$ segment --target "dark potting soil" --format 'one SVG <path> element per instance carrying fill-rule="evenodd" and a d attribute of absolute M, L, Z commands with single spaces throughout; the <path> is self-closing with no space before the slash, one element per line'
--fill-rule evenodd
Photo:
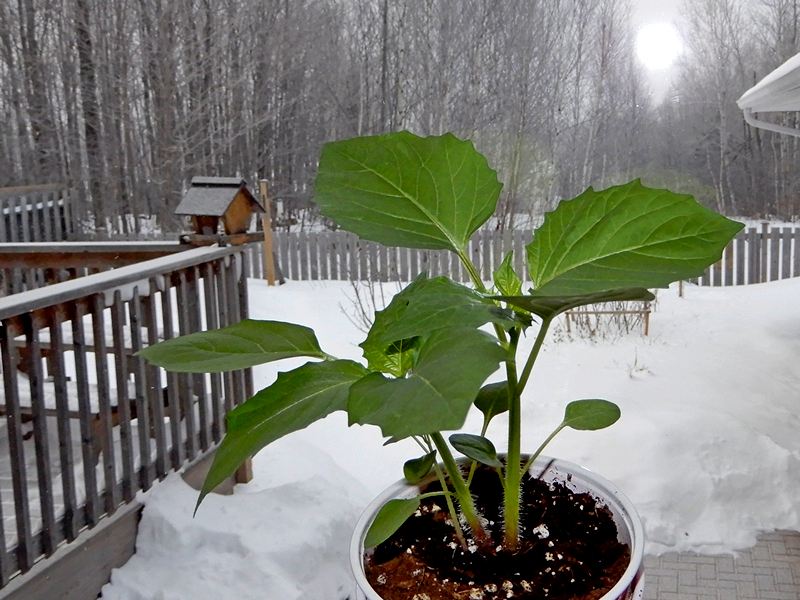
<path fill-rule="evenodd" d="M 456 536 L 443 497 L 423 499 L 420 509 L 390 538 L 366 557 L 365 566 L 367 578 L 373 588 L 386 600 L 498 600 L 503 599 L 596 600 L 610 590 L 621 577 L 630 562 L 630 548 L 617 540 L 617 529 L 610 511 L 599 505 L 591 495 L 575 493 L 561 483 L 550 484 L 524 475 L 522 489 L 521 516 L 522 537 L 518 550 L 512 553 L 502 550 L 502 490 L 497 473 L 488 468 L 478 468 L 471 486 L 479 512 L 488 522 L 487 526 L 493 541 L 488 551 L 477 550 L 471 541 L 469 550 L 463 550 Z M 437 481 L 425 491 L 441 489 Z"/>

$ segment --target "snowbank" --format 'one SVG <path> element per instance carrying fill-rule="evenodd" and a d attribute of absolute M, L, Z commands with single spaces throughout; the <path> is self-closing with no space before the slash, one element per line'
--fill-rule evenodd
<path fill-rule="evenodd" d="M 524 447 L 532 451 L 560 420 L 567 401 L 582 398 L 605 398 L 619 403 L 624 416 L 614 427 L 598 432 L 563 431 L 546 452 L 585 465 L 613 481 L 631 498 L 644 519 L 648 553 L 691 550 L 703 553 L 730 553 L 751 546 L 760 532 L 782 529 L 800 530 L 800 477 L 800 278 L 739 288 L 699 288 L 687 285 L 684 299 L 675 290 L 661 291 L 647 338 L 637 334 L 607 340 L 568 340 L 558 332 L 545 347 L 525 395 Z M 135 557 L 115 573 L 101 596 L 107 600 L 184 600 L 270 598 L 345 599 L 352 590 L 347 557 L 350 530 L 369 499 L 400 477 L 403 462 L 419 453 L 409 441 L 384 447 L 376 427 L 347 427 L 345 415 L 336 414 L 266 448 L 254 459 L 255 479 L 228 497 L 210 496 L 192 520 L 196 494 L 176 475 L 147 495 Z M 288 320 L 315 327 L 323 350 L 344 358 L 359 359 L 361 335 L 336 307 L 337 300 L 348 307 L 349 283 L 292 282 L 276 289 L 254 280 L 251 285 L 251 314 L 254 318 Z M 274 378 L 278 368 L 271 365 L 256 369 L 256 385 L 265 386 Z M 488 434 L 500 447 L 506 441 L 500 422 Z M 471 415 L 468 424 L 477 427 L 479 415 Z"/>

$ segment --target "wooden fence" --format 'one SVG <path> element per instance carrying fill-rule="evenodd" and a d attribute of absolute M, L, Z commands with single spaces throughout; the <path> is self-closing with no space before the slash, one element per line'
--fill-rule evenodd
<path fill-rule="evenodd" d="M 47 184 L 42 185 L 0 189 L 0 214 L 3 218 L 0 222 L 0 243 L 13 242 L 17 243 L 63 241 L 75 239 L 78 225 L 76 217 L 72 212 L 73 204 L 70 198 L 70 190 L 62 184 Z"/>
<path fill-rule="evenodd" d="M 273 232 L 274 254 L 283 277 L 292 280 L 318 280 L 409 281 L 426 269 L 431 276 L 446 275 L 464 283 L 470 279 L 454 254 L 448 251 L 428 251 L 391 248 L 358 239 L 355 235 L 340 231 L 292 233 Z M 700 285 L 712 286 L 749 284 L 800 276 L 800 227 L 771 228 L 766 223 L 760 228 L 751 228 L 741 231 L 724 252 L 723 258 L 696 281 Z M 516 231 L 502 232 L 489 231 L 476 233 L 467 250 L 484 280 L 489 281 L 509 251 L 514 250 L 514 267 L 518 274 L 529 282 L 524 246 L 532 239 L 533 231 Z M 254 277 L 264 278 L 264 244 L 251 244 L 247 251 L 248 267 Z"/>
<path fill-rule="evenodd" d="M 800 276 L 800 227 L 771 227 L 767 222 L 759 228 L 752 227 L 741 231 L 724 251 L 722 260 L 710 267 L 696 283 L 706 286 L 727 286 L 760 283 Z"/>
<path fill-rule="evenodd" d="M 7 478 L 0 478 L 0 588 L 17 574 L 27 572 L 39 558 L 51 556 L 59 545 L 71 542 L 109 516 L 167 474 L 204 453 L 222 438 L 225 413 L 252 394 L 250 371 L 211 375 L 168 374 L 133 355 L 142 347 L 179 334 L 236 323 L 247 315 L 246 273 L 242 247 L 194 249 L 0 299 L 0 353 L 4 389 L 0 396 L 0 468 Z"/>

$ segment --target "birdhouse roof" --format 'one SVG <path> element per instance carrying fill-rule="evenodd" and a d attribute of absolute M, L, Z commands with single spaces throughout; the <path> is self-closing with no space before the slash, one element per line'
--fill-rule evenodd
<path fill-rule="evenodd" d="M 175 210 L 175 215 L 208 216 L 223 216 L 240 191 L 244 192 L 251 204 L 253 212 L 267 212 L 264 208 L 255 198 L 248 188 L 245 180 L 240 178 L 220 177 L 194 177 L 191 182 L 191 186 Z"/>

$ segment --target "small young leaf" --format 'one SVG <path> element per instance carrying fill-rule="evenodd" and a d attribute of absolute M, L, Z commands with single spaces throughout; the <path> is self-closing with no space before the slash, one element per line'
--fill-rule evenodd
<path fill-rule="evenodd" d="M 578 430 L 597 430 L 605 428 L 615 423 L 620 417 L 620 410 L 616 404 L 605 400 L 597 399 L 585 399 L 571 402 L 567 405 L 563 425 Z"/>
<path fill-rule="evenodd" d="M 509 410 L 509 403 L 508 386 L 507 382 L 499 382 L 497 383 L 488 384 L 481 388 L 475 400 L 474 404 L 484 415 L 487 422 L 496 416 Z"/>
<path fill-rule="evenodd" d="M 503 468 L 503 463 L 498 459 L 495 447 L 490 440 L 484 437 L 470 434 L 452 434 L 449 439 L 455 449 L 469 458 L 491 467 L 498 468 Z"/>
<path fill-rule="evenodd" d="M 517 296 L 522 295 L 522 281 L 514 270 L 512 264 L 514 252 L 510 251 L 499 268 L 493 274 L 495 284 L 501 295 L 512 296 Z"/>
<path fill-rule="evenodd" d="M 436 451 L 433 451 L 419 458 L 410 460 L 405 463 L 403 469 L 405 478 L 409 483 L 414 484 L 422 480 L 430 471 L 434 463 L 436 455 Z"/>
<path fill-rule="evenodd" d="M 407 519 L 413 515 L 420 505 L 420 499 L 416 497 L 409 499 L 393 499 L 386 503 L 379 511 L 372 523 L 367 533 L 364 544 L 366 548 L 371 548 L 380 544 L 385 541 L 400 528 Z"/>
<path fill-rule="evenodd" d="M 321 350 L 313 330 L 304 326 L 276 321 L 262 321 L 246 319 L 238 323 L 220 329 L 195 333 L 163 341 L 136 352 L 153 364 L 164 368 L 169 371 L 199 373 L 222 372 L 246 368 L 285 358 L 302 356 L 323 358 L 327 355 Z"/>
<path fill-rule="evenodd" d="M 435 330 L 423 338 L 414 354 L 414 363 L 409 377 L 390 379 L 376 372 L 367 375 L 350 388 L 348 403 L 349 424 L 370 424 L 379 426 L 384 436 L 403 438 L 415 435 L 423 435 L 445 430 L 455 430 L 462 426 L 469 410 L 486 378 L 496 370 L 499 363 L 507 358 L 508 354 L 491 335 L 478 329 L 459 327 L 450 327 Z"/>

